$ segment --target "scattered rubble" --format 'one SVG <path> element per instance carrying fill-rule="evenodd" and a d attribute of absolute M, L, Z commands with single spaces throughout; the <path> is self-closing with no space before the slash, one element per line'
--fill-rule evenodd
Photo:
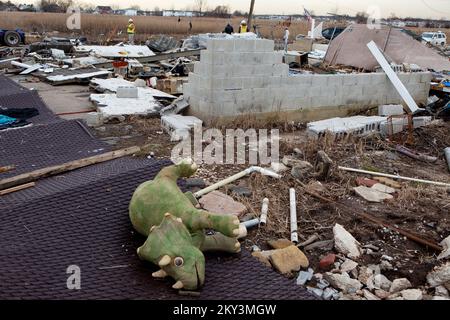
<path fill-rule="evenodd" d="M 337 251 L 347 256 L 352 259 L 358 258 L 361 254 L 361 250 L 359 242 L 340 224 L 336 224 L 333 228 L 334 240 L 334 245 Z"/>

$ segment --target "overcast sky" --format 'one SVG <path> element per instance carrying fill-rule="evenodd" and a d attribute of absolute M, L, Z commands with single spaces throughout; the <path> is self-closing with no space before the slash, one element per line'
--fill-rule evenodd
<path fill-rule="evenodd" d="M 398 16 L 403 17 L 409 16 L 427 18 L 435 18 L 439 19 L 444 17 L 450 20 L 450 0 L 256 0 L 255 5 L 255 14 L 262 14 L 270 13 L 279 14 L 294 14 L 303 12 L 303 6 L 317 14 L 325 14 L 329 12 L 343 14 L 349 14 L 353 15 L 359 11 L 365 11 L 371 6 L 379 6 L 382 17 L 387 17 L 394 13 Z M 97 5 L 114 5 L 122 7 L 137 5 L 144 9 L 153 9 L 157 6 L 162 9 L 181 9 L 192 8 L 196 2 L 195 0 L 87 0 L 80 0 L 78 1 L 94 3 Z M 248 11 L 250 0 L 206 0 L 208 7 L 214 7 L 218 5 L 229 5 L 232 11 L 237 10 Z M 35 0 L 26 0 L 30 3 L 35 2 Z"/>

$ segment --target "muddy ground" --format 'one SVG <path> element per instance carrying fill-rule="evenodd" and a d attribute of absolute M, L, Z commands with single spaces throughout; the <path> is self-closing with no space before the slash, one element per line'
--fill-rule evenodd
<path fill-rule="evenodd" d="M 388 255 L 394 258 L 392 262 L 394 269 L 383 273 L 389 278 L 407 277 L 415 288 L 426 283 L 426 275 L 437 263 L 437 251 L 415 242 L 395 232 L 362 218 L 358 213 L 363 212 L 436 243 L 449 235 L 450 225 L 450 191 L 445 188 L 411 182 L 401 182 L 401 187 L 392 200 L 382 203 L 369 203 L 354 193 L 352 188 L 356 186 L 355 178 L 365 176 L 354 173 L 339 171 L 337 165 L 450 183 L 450 176 L 442 149 L 450 145 L 450 122 L 435 121 L 429 127 L 415 129 L 411 148 L 438 158 L 437 162 L 432 164 L 419 161 L 393 151 L 394 142 L 390 143 L 378 137 L 362 138 L 349 137 L 344 141 L 334 141 L 328 136 L 318 142 L 307 138 L 306 130 L 291 125 L 280 126 L 280 158 L 293 153 L 295 147 L 302 151 L 301 159 L 314 163 L 318 150 L 324 150 L 333 161 L 331 176 L 322 183 L 324 189 L 318 188 L 315 179 L 305 179 L 300 183 L 293 178 L 289 169 L 280 180 L 256 174 L 238 180 L 234 184 L 246 186 L 253 192 L 250 197 L 232 197 L 248 206 L 248 217 L 259 217 L 262 199 L 269 198 L 269 212 L 267 226 L 251 229 L 242 244 L 248 248 L 256 245 L 263 249 L 269 249 L 267 242 L 274 239 L 290 238 L 289 225 L 289 188 L 294 187 L 297 193 L 297 210 L 300 243 L 316 233 L 321 240 L 333 240 L 332 228 L 336 222 L 342 225 L 363 245 L 373 245 L 381 249 L 362 256 L 360 264 L 379 264 L 381 255 Z M 176 143 L 170 142 L 169 135 L 162 131 L 159 118 L 142 119 L 132 118 L 120 123 L 107 124 L 92 130 L 97 137 L 113 144 L 117 147 L 150 144 L 150 149 L 156 158 L 168 158 Z M 249 165 L 210 165 L 200 164 L 196 177 L 203 178 L 207 184 L 211 184 L 240 171 Z M 318 261 L 332 250 L 325 248 L 305 252 L 314 270 L 318 270 Z M 310 190 L 335 201 L 341 205 L 328 204 L 304 192 L 303 183 Z M 405 132 L 391 140 L 405 140 Z"/>

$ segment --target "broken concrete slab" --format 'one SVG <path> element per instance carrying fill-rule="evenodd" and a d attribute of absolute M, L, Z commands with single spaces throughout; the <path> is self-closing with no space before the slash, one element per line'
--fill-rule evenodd
<path fill-rule="evenodd" d="M 70 70 L 64 71 L 68 74 L 62 74 L 46 76 L 45 79 L 49 82 L 54 85 L 59 85 L 63 84 L 83 82 L 95 77 L 105 77 L 109 76 L 112 72 L 105 70 L 92 69 L 83 73 L 79 72 L 70 75 Z"/>
<path fill-rule="evenodd" d="M 441 241 L 440 244 L 443 248 L 443 250 L 439 255 L 437 258 L 439 260 L 444 259 L 450 257 L 450 236 L 448 236 L 448 237 Z"/>
<path fill-rule="evenodd" d="M 407 289 L 400 292 L 401 296 L 406 300 L 421 300 L 423 299 L 423 295 L 421 290 L 419 289 Z"/>
<path fill-rule="evenodd" d="M 165 115 L 161 117 L 161 123 L 166 132 L 168 132 L 171 136 L 171 141 L 180 141 L 186 139 L 190 136 L 190 131 L 196 126 L 201 126 L 203 122 L 199 119 L 193 116 L 184 116 L 176 114 L 171 114 L 169 115 Z"/>
<path fill-rule="evenodd" d="M 337 274 L 328 272 L 324 274 L 325 279 L 335 288 L 342 290 L 345 293 L 355 293 L 362 288 L 363 285 L 357 280 L 355 279 L 350 278 L 350 277 L 347 273 Z"/>
<path fill-rule="evenodd" d="M 106 79 L 94 78 L 90 81 L 90 86 L 99 92 L 103 93 L 107 91 L 112 93 L 117 92 L 118 87 L 137 87 L 141 94 L 150 94 L 154 97 L 157 98 L 176 99 L 176 97 L 172 95 L 166 93 L 159 90 L 148 87 L 142 87 L 137 84 L 139 83 L 129 81 L 122 78 L 110 78 Z"/>
<path fill-rule="evenodd" d="M 94 45 L 90 46 L 86 45 L 74 46 L 74 51 L 78 53 L 89 53 L 106 58 L 120 58 L 124 57 L 133 58 L 140 58 L 154 56 L 155 54 L 148 46 L 134 45 L 122 45 L 108 46 L 102 46 Z"/>
<path fill-rule="evenodd" d="M 430 286 L 435 287 L 442 285 L 443 285 L 447 288 L 450 287 L 450 262 L 447 262 L 446 264 L 436 267 L 427 275 L 427 281 Z"/>
<path fill-rule="evenodd" d="M 392 293 L 400 292 L 401 291 L 409 288 L 412 286 L 409 280 L 405 278 L 400 278 L 393 280 L 389 292 Z"/>
<path fill-rule="evenodd" d="M 361 254 L 361 250 L 359 242 L 340 224 L 336 224 L 333 228 L 334 240 L 334 245 L 337 251 L 347 256 L 352 259 L 358 258 Z"/>
<path fill-rule="evenodd" d="M 137 99 L 138 97 L 138 88 L 133 86 L 121 86 L 117 88 L 116 95 L 118 99 L 126 98 Z"/>
<path fill-rule="evenodd" d="M 91 94 L 90 99 L 97 106 L 97 110 L 105 121 L 106 120 L 119 116 L 128 115 L 157 115 L 163 106 L 155 99 L 151 93 L 138 90 L 138 98 L 118 98 L 116 94 Z"/>
<path fill-rule="evenodd" d="M 370 188 L 372 189 L 381 192 L 389 194 L 392 194 L 396 192 L 398 190 L 395 190 L 395 189 L 380 183 L 376 183 Z"/>
<path fill-rule="evenodd" d="M 223 214 L 229 214 L 233 215 L 240 216 L 247 212 L 246 206 L 236 201 L 231 197 L 219 191 L 215 190 L 205 195 L 199 199 L 199 202 L 204 209 L 214 213 Z"/>
<path fill-rule="evenodd" d="M 385 201 L 383 200 L 393 199 L 393 196 L 389 194 L 370 188 L 363 186 L 357 186 L 359 187 L 354 187 L 353 190 L 360 196 L 366 200 L 370 202 L 375 202 L 379 203 Z"/>
<path fill-rule="evenodd" d="M 271 248 L 276 249 L 282 249 L 288 247 L 292 245 L 294 245 L 294 243 L 287 239 L 279 239 L 275 240 L 272 240 L 268 241 L 268 244 Z"/>
<path fill-rule="evenodd" d="M 302 268 L 306 268 L 310 265 L 308 259 L 302 251 L 296 246 L 293 245 L 282 249 L 277 249 L 271 254 L 269 258 L 274 268 L 278 271 L 283 274 L 289 274 L 293 272 L 298 271 Z"/>
<path fill-rule="evenodd" d="M 376 274 L 375 276 L 374 274 L 373 281 L 374 287 L 377 289 L 381 289 L 386 291 L 389 292 L 392 285 L 392 283 L 388 278 L 381 274 Z"/>
<path fill-rule="evenodd" d="M 346 259 L 341 265 L 340 267 L 340 271 L 343 272 L 350 272 L 355 269 L 358 265 L 358 263 L 350 259 Z"/>
<path fill-rule="evenodd" d="M 274 172 L 279 173 L 280 173 L 284 172 L 288 170 L 288 167 L 283 164 L 284 163 L 276 162 L 272 162 L 271 164 L 271 168 Z"/>

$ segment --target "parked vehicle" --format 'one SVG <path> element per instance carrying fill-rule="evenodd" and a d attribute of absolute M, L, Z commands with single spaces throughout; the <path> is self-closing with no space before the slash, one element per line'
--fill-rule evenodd
<path fill-rule="evenodd" d="M 13 47 L 25 43 L 25 33 L 21 29 L 11 30 L 1 29 L 0 27 L 0 44 Z"/>
<path fill-rule="evenodd" d="M 401 29 L 402 32 L 412 37 L 416 40 L 418 41 L 422 41 L 422 36 L 415 33 L 410 30 L 406 29 Z"/>
<path fill-rule="evenodd" d="M 422 42 L 436 46 L 440 46 L 444 47 L 447 43 L 447 39 L 445 33 L 444 33 L 440 31 L 438 32 L 426 32 L 422 34 Z"/>
<path fill-rule="evenodd" d="M 328 40 L 334 39 L 342 33 L 345 29 L 346 28 L 338 27 L 329 27 L 331 28 L 327 28 L 322 31 L 322 36 Z"/>

